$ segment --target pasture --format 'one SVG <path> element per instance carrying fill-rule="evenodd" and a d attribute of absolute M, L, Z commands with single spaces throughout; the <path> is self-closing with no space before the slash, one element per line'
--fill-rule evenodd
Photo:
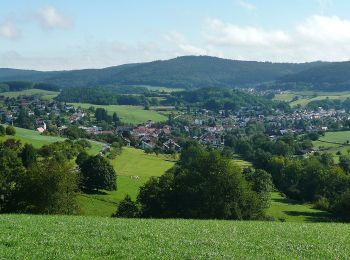
<path fill-rule="evenodd" d="M 43 145 L 47 145 L 56 142 L 61 142 L 65 140 L 66 139 L 61 137 L 55 136 L 49 136 L 41 135 L 39 132 L 32 130 L 21 128 L 15 127 L 16 131 L 16 132 L 15 136 L 0 136 L 0 141 L 4 141 L 10 138 L 14 139 L 19 140 L 23 143 L 27 143 L 32 144 L 35 148 L 39 148 L 43 146 Z M 96 154 L 100 151 L 102 150 L 103 144 L 95 141 L 88 141 L 91 143 L 91 147 L 87 152 L 90 154 Z"/>
<path fill-rule="evenodd" d="M 336 154 L 340 152 L 343 155 L 348 155 L 350 150 L 350 145 L 346 142 L 350 141 L 350 131 L 340 131 L 338 132 L 327 132 L 326 131 L 325 136 L 321 136 L 318 141 L 314 141 L 313 144 L 316 149 L 317 150 L 321 152 L 327 152 L 333 154 L 335 157 L 336 161 L 338 161 L 339 156 Z"/>
<path fill-rule="evenodd" d="M 267 211 L 267 215 L 272 217 L 276 220 L 287 222 L 321 222 L 328 221 L 329 217 L 330 217 L 329 213 L 312 208 L 312 205 L 308 204 L 303 204 L 299 202 L 283 197 L 280 193 L 276 192 L 271 192 L 271 204 Z"/>
<path fill-rule="evenodd" d="M 312 101 L 317 101 L 321 100 L 330 99 L 336 100 L 336 99 L 344 101 L 345 99 L 350 98 L 350 93 L 349 91 L 343 92 L 327 92 L 307 91 L 286 91 L 284 92 L 276 95 L 274 99 L 276 100 L 283 101 L 289 103 L 291 107 L 296 107 L 299 105 L 302 107 L 304 107 L 309 103 Z"/>
<path fill-rule="evenodd" d="M 40 96 L 41 99 L 46 100 L 51 100 L 57 96 L 58 96 L 59 92 L 43 90 L 39 89 L 26 89 L 28 90 L 16 91 L 0 93 L 0 97 L 1 96 L 12 98 L 16 98 L 20 96 L 29 96 L 36 95 Z"/>
<path fill-rule="evenodd" d="M 139 189 L 143 184 L 147 182 L 150 177 L 155 176 L 160 176 L 163 174 L 174 165 L 174 159 L 169 156 L 163 155 L 156 156 L 155 154 L 147 154 L 143 151 L 138 149 L 125 147 L 122 152 L 123 153 L 111 162 L 117 173 L 117 191 L 104 191 L 99 194 L 86 194 L 80 195 L 79 200 L 81 207 L 81 214 L 88 215 L 109 216 L 115 212 L 118 203 L 128 194 L 135 200 L 139 190 Z"/>
<path fill-rule="evenodd" d="M 295 223 L 240 221 L 194 220 L 117 219 L 97 217 L 66 216 L 0 215 L 0 256 L 5 259 L 114 259 L 348 259 L 350 252 L 350 225 L 331 223 Z"/>
<path fill-rule="evenodd" d="M 117 113 L 122 122 L 130 124 L 134 124 L 134 125 L 146 122 L 146 121 L 151 120 L 157 122 L 165 122 L 168 118 L 164 115 L 156 111 L 150 110 L 144 110 L 144 108 L 140 106 L 135 106 L 113 105 L 96 105 L 85 103 L 69 103 L 76 107 L 80 107 L 84 109 L 87 109 L 91 107 L 99 108 L 103 108 L 107 110 L 109 114 Z"/>

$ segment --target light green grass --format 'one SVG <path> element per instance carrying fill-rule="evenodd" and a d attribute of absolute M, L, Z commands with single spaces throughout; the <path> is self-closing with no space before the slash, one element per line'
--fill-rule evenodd
<path fill-rule="evenodd" d="M 328 92 L 306 91 L 286 91 L 281 94 L 277 94 L 274 99 L 276 100 L 288 102 L 293 107 L 300 105 L 301 107 L 305 107 L 306 105 L 312 101 L 316 101 L 328 99 L 335 100 L 339 100 L 343 101 L 348 98 L 350 98 L 350 93 L 349 91 L 341 92 Z M 294 97 L 298 96 L 298 100 L 291 102 Z"/>
<path fill-rule="evenodd" d="M 138 149 L 125 147 L 123 150 L 122 154 L 112 161 L 112 164 L 116 171 L 118 176 L 117 179 L 117 191 L 111 192 L 107 191 L 103 194 L 83 195 L 89 197 L 80 198 L 82 214 L 87 215 L 109 216 L 115 212 L 117 204 L 128 194 L 135 200 L 140 187 L 149 180 L 150 177 L 155 176 L 160 176 L 163 174 L 174 165 L 174 161 L 170 157 L 162 155 L 157 156 L 153 154 L 147 154 Z M 133 177 L 138 175 L 138 178 Z M 94 200 L 92 204 L 90 202 Z"/>
<path fill-rule="evenodd" d="M 327 221 L 330 215 L 326 212 L 318 210 L 312 208 L 312 205 L 308 204 L 302 204 L 299 202 L 282 197 L 280 193 L 276 192 L 271 192 L 271 204 L 267 211 L 267 215 L 272 217 L 276 220 L 284 221 L 289 222 L 320 222 Z"/>
<path fill-rule="evenodd" d="M 32 144 L 35 148 L 39 148 L 45 145 L 56 142 L 62 141 L 66 140 L 64 138 L 60 137 L 48 136 L 40 135 L 40 133 L 36 131 L 16 127 L 16 135 L 14 136 L 8 136 L 0 137 L 0 141 L 3 141 L 7 139 L 12 138 L 19 140 L 23 143 L 28 143 Z"/>
<path fill-rule="evenodd" d="M 313 144 L 316 149 L 317 150 L 321 152 L 327 152 L 333 154 L 336 162 L 338 162 L 339 158 L 340 157 L 336 154 L 339 152 L 343 155 L 348 155 L 350 150 L 350 145 L 346 144 L 347 141 L 350 141 L 350 131 L 340 131 L 338 132 L 327 132 L 324 134 L 326 135 L 319 138 L 319 141 L 314 141 Z"/>
<path fill-rule="evenodd" d="M 85 103 L 70 103 L 73 105 L 77 107 L 81 107 L 85 109 L 87 109 L 92 106 L 96 108 L 103 108 L 107 110 L 110 114 L 116 112 L 122 122 L 132 124 L 139 124 L 147 121 L 150 120 L 157 122 L 163 122 L 169 119 L 165 116 L 155 111 L 151 110 L 144 110 L 144 108 L 140 106 L 134 106 L 112 105 L 96 105 Z"/>
<path fill-rule="evenodd" d="M 329 223 L 307 224 L 295 223 L 236 221 L 171 220 L 115 219 L 110 218 L 55 216 L 1 215 L 0 220 L 0 254 L 2 259 L 348 259 L 350 254 L 350 225 Z"/>
<path fill-rule="evenodd" d="M 24 96 L 39 95 L 41 99 L 46 100 L 51 100 L 56 97 L 59 93 L 59 92 L 43 90 L 39 89 L 26 89 L 28 90 L 17 91 L 0 93 L 0 95 L 11 98 L 16 98 L 19 96 Z"/>
<path fill-rule="evenodd" d="M 0 136 L 0 141 L 4 141 L 10 138 L 17 139 L 15 140 L 19 140 L 23 143 L 26 143 L 31 144 L 36 148 L 41 148 L 42 146 L 50 144 L 56 142 L 61 142 L 65 140 L 65 138 L 54 136 L 49 136 L 41 135 L 39 132 L 32 130 L 21 128 L 15 127 L 16 131 L 16 132 L 15 136 Z M 102 150 L 103 144 L 99 142 L 89 140 L 90 144 L 91 142 L 91 147 L 87 151 L 89 154 L 94 155 L 98 153 Z"/>

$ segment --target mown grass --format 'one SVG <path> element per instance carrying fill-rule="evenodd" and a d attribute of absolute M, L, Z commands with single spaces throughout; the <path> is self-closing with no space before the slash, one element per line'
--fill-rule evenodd
<path fill-rule="evenodd" d="M 350 252 L 350 225 L 329 223 L 307 224 L 294 223 L 237 221 L 167 220 L 119 219 L 91 217 L 45 216 L 13 215 L 1 215 L 0 220 L 0 256 L 5 259 L 153 259 L 348 259 Z"/>
<path fill-rule="evenodd" d="M 105 216 L 109 216 L 115 212 L 118 204 L 128 193 L 134 200 L 139 192 L 139 188 L 148 181 L 151 176 L 160 176 L 163 174 L 174 165 L 174 160 L 169 156 L 161 155 L 157 156 L 154 154 L 147 154 L 138 149 L 125 147 L 123 150 L 122 154 L 112 161 L 112 164 L 116 171 L 118 176 L 117 179 L 117 191 L 103 191 L 102 194 L 95 194 L 83 195 L 79 197 L 79 200 L 81 208 L 81 214 L 86 215 Z"/>
<path fill-rule="evenodd" d="M 123 123 L 138 124 L 151 120 L 157 122 L 163 122 L 169 119 L 165 116 L 155 111 L 151 110 L 145 110 L 143 107 L 139 106 L 135 106 L 113 105 L 96 105 L 85 103 L 71 103 L 72 105 L 86 109 L 87 109 L 92 106 L 96 108 L 102 108 L 107 109 L 108 113 L 113 114 L 115 111 Z"/>
<path fill-rule="evenodd" d="M 61 137 L 49 136 L 40 135 L 40 133 L 36 131 L 20 128 L 16 127 L 16 132 L 15 136 L 6 136 L 0 137 L 0 141 L 3 141 L 7 139 L 11 138 L 19 140 L 23 143 L 28 143 L 32 144 L 35 148 L 39 148 L 45 145 L 56 142 L 60 141 L 64 141 L 65 139 Z"/>
<path fill-rule="evenodd" d="M 271 192 L 271 204 L 267 211 L 267 215 L 272 217 L 276 220 L 286 222 L 321 222 L 328 221 L 330 216 L 329 213 L 315 209 L 309 204 L 303 204 L 299 202 L 283 197 L 280 193 L 276 192 Z"/>
<path fill-rule="evenodd" d="M 51 100 L 56 97 L 58 96 L 59 92 L 43 90 L 39 89 L 26 89 L 28 90 L 17 91 L 0 93 L 1 96 L 3 96 L 11 98 L 16 98 L 19 96 L 26 96 L 39 95 L 41 99 L 46 100 Z"/>

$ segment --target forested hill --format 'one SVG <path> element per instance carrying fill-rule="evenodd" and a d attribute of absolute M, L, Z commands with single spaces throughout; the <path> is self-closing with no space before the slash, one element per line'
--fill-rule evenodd
<path fill-rule="evenodd" d="M 185 56 L 169 60 L 135 64 L 130 64 L 102 69 L 92 69 L 67 71 L 45 72 L 7 69 L 0 69 L 0 81 L 23 80 L 47 83 L 58 85 L 62 88 L 67 87 L 119 85 L 148 85 L 187 88 L 210 87 L 229 87 L 250 85 L 275 80 L 284 76 L 323 65 L 319 62 L 311 63 L 296 64 L 288 63 L 277 63 L 231 60 L 205 56 Z"/>
<path fill-rule="evenodd" d="M 350 62 L 339 62 L 333 63 L 326 64 L 305 70 L 298 73 L 287 75 L 281 78 L 278 82 L 285 84 L 286 88 L 290 89 L 291 85 L 295 85 L 297 88 L 301 88 L 317 90 L 332 91 L 337 91 L 350 90 Z"/>

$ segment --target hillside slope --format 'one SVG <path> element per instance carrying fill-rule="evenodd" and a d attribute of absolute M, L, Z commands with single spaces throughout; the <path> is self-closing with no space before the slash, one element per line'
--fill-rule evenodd
<path fill-rule="evenodd" d="M 279 82 L 287 84 L 291 84 L 304 85 L 308 89 L 328 91 L 341 91 L 350 90 L 350 62 L 339 62 L 335 63 L 325 64 L 316 67 L 307 69 L 297 73 L 288 75 L 281 78 Z"/>
<path fill-rule="evenodd" d="M 310 224 L 267 222 L 212 221 L 194 220 L 154 220 L 132 219 L 119 219 L 87 217 L 50 216 L 2 215 L 0 219 L 0 255 L 6 259 L 91 259 L 96 258 L 113 259 L 235 259 L 347 259 L 350 254 L 350 246 L 349 242 L 350 226 L 343 224 Z"/>
<path fill-rule="evenodd" d="M 185 56 L 169 60 L 135 64 L 129 64 L 101 69 L 95 69 L 49 72 L 27 71 L 20 70 L 0 69 L 0 81 L 19 80 L 25 80 L 55 84 L 61 87 L 69 87 L 107 85 L 145 85 L 188 88 L 201 87 L 228 87 L 259 83 L 277 79 L 285 75 L 302 71 L 306 69 L 321 65 L 319 62 L 298 64 L 245 61 L 232 60 L 206 56 Z"/>

